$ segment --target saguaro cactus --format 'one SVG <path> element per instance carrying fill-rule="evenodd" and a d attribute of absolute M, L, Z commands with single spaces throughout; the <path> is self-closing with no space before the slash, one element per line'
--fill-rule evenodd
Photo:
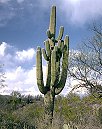
<path fill-rule="evenodd" d="M 48 31 L 47 29 L 47 33 L 48 39 L 44 42 L 45 46 L 45 49 L 40 50 L 42 49 L 39 46 L 37 49 L 36 62 L 36 66 L 37 84 L 39 89 L 42 94 L 44 94 L 45 113 L 45 117 L 46 125 L 51 125 L 52 123 L 53 118 L 54 104 L 55 95 L 58 95 L 63 89 L 65 85 L 67 76 L 68 61 L 69 47 L 69 37 L 67 36 L 66 35 L 64 40 L 62 40 L 64 29 L 65 28 L 61 26 L 59 32 L 58 38 L 55 38 L 56 28 L 56 6 L 53 6 L 51 10 L 50 23 Z M 43 77 L 42 60 L 42 53 L 44 58 L 47 62 L 47 75 L 46 84 L 44 87 Z"/>

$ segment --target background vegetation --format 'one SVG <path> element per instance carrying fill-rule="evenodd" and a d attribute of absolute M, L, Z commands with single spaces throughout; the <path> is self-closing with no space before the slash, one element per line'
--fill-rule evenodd
<path fill-rule="evenodd" d="M 81 98 L 77 95 L 73 93 L 69 94 L 66 97 L 62 96 L 57 96 L 56 100 L 55 101 L 54 123 L 54 127 L 57 129 L 57 128 L 61 129 L 64 124 L 68 124 L 68 123 L 76 126 L 80 129 L 101 129 L 102 127 L 102 98 L 96 98 L 92 95 L 89 95 Z M 30 96 L 23 96 L 19 93 L 15 91 L 9 96 L 0 96 L 0 127 L 4 129 L 33 129 L 38 128 L 38 129 L 42 128 L 43 124 L 43 116 L 44 112 L 43 97 L 41 96 L 35 96 L 35 97 L 28 95 Z"/>

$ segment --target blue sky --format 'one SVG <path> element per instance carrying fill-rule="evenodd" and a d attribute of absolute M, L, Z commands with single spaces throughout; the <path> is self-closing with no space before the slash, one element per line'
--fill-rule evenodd
<path fill-rule="evenodd" d="M 47 39 L 46 33 L 47 28 L 48 30 L 51 6 L 56 4 L 57 10 L 57 27 L 56 29 L 58 34 L 58 31 L 60 26 L 64 26 L 65 28 L 64 37 L 66 34 L 70 36 L 70 49 L 77 49 L 79 43 L 80 43 L 88 37 L 90 37 L 91 33 L 89 30 L 89 26 L 93 24 L 93 22 L 94 22 L 98 23 L 102 21 L 102 0 L 47 0 L 0 0 L 0 55 L 0 63 L 4 63 L 4 69 L 6 78 L 7 76 L 6 82 L 8 86 L 0 91 L 3 95 L 5 91 L 5 93 L 9 93 L 13 90 L 18 90 L 26 94 L 30 94 L 30 93 L 35 95 L 39 93 L 39 92 L 36 85 L 35 64 L 36 48 L 38 46 L 44 47 L 44 46 L 43 42 Z M 64 90 L 68 91 L 68 87 Z M 44 65 L 44 70 L 45 68 L 45 63 Z"/>

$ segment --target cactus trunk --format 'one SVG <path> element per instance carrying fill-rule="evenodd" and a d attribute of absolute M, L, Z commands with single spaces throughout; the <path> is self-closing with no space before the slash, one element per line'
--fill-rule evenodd
<path fill-rule="evenodd" d="M 54 106 L 54 102 L 55 96 L 52 95 L 50 91 L 48 92 L 44 95 L 44 99 L 45 111 L 45 117 L 44 115 L 45 119 L 45 128 L 49 129 L 48 128 L 48 127 L 51 128 L 53 120 L 53 116 Z"/>
<path fill-rule="evenodd" d="M 47 34 L 48 38 L 45 42 L 45 49 L 40 50 L 42 49 L 39 46 L 37 49 L 36 62 L 36 66 L 37 84 L 39 89 L 42 94 L 44 94 L 44 98 L 45 112 L 45 124 L 47 129 L 51 127 L 53 118 L 54 104 L 55 95 L 58 95 L 63 89 L 65 85 L 67 77 L 68 62 L 69 46 L 69 37 L 67 36 L 66 35 L 64 40 L 62 40 L 64 29 L 64 27 L 60 27 L 58 38 L 55 38 L 56 26 L 56 8 L 57 7 L 53 6 L 51 12 L 49 28 L 47 31 Z M 46 83 L 44 86 L 43 77 L 42 60 L 42 53 L 44 58 L 47 62 L 47 76 Z"/>

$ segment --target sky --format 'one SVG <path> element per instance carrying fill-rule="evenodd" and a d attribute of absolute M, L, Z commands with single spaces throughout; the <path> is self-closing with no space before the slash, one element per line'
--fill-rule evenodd
<path fill-rule="evenodd" d="M 70 50 L 74 49 L 76 51 L 79 46 L 78 44 L 90 37 L 92 33 L 89 30 L 89 28 L 94 22 L 99 23 L 102 21 L 102 0 L 0 0 L 0 63 L 4 65 L 3 69 L 5 73 L 7 87 L 0 89 L 0 93 L 3 94 L 9 94 L 13 91 L 11 90 L 19 91 L 22 93 L 28 95 L 26 94 L 36 95 L 40 94 L 36 84 L 36 50 L 37 46 L 45 47 L 44 46 L 44 42 L 47 38 L 46 34 L 46 30 L 48 29 L 49 24 L 50 12 L 52 5 L 55 5 L 57 9 L 57 15 L 56 36 L 57 36 L 59 29 L 60 26 L 64 26 L 64 36 L 69 34 L 70 40 Z M 67 94 L 70 89 L 66 83 L 66 86 L 62 93 Z M 43 65 L 44 73 L 44 81 L 46 77 L 46 66 L 45 61 Z M 77 82 L 71 82 L 74 84 Z"/>

